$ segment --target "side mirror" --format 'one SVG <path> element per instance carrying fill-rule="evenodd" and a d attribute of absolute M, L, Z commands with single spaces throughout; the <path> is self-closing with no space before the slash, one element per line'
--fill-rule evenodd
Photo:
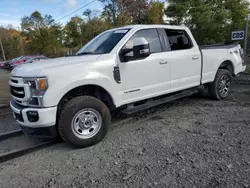
<path fill-rule="evenodd" d="M 150 50 L 148 40 L 147 42 L 146 38 L 142 37 L 140 38 L 135 38 L 133 41 L 133 50 L 134 58 L 136 59 L 145 58 L 149 56 L 150 54 Z"/>
<path fill-rule="evenodd" d="M 136 38 L 132 40 L 124 46 L 121 50 L 119 55 L 120 57 L 121 62 L 127 62 L 133 60 L 142 59 L 148 57 L 150 54 L 150 50 L 148 41 L 143 37 L 139 37 L 141 38 Z"/>

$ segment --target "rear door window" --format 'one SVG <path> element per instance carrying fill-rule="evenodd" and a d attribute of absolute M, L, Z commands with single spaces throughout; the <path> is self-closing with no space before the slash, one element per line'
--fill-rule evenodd
<path fill-rule="evenodd" d="M 177 30 L 167 29 L 165 30 L 169 41 L 169 46 L 170 44 L 171 51 L 182 50 L 189 49 L 193 47 L 193 46 L 192 42 L 190 38 L 185 30 Z"/>

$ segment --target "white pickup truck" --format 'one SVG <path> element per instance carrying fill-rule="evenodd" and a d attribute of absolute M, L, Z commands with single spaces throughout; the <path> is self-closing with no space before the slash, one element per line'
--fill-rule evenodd
<path fill-rule="evenodd" d="M 26 134 L 55 137 L 59 135 L 65 142 L 77 147 L 84 147 L 92 145 L 102 140 L 106 134 L 111 123 L 111 117 L 110 112 L 115 109 L 119 109 L 124 113 L 128 114 L 193 94 L 199 86 L 203 85 L 207 88 L 211 98 L 219 100 L 228 97 L 231 87 L 232 78 L 246 69 L 242 57 L 242 50 L 239 44 L 215 45 L 199 47 L 188 28 L 183 26 L 153 25 L 132 25 L 105 31 L 96 37 L 77 52 L 74 56 L 57 58 L 37 63 L 17 67 L 11 73 L 11 77 L 9 82 L 11 95 L 13 99 L 10 104 L 14 117 Z"/>

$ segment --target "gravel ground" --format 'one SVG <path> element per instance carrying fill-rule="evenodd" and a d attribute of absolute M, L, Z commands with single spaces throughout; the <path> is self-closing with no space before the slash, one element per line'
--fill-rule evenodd
<path fill-rule="evenodd" d="M 11 110 L 8 108 L 0 108 L 0 134 L 11 131 L 15 130 L 20 129 L 19 125 L 13 120 L 13 116 Z"/>
<path fill-rule="evenodd" d="M 117 121 L 119 114 L 114 117 L 116 123 L 111 128 L 107 136 L 101 143 L 88 148 L 75 150 L 63 143 L 55 145 L 11 161 L 0 164 L 0 187 L 93 187 L 165 187 L 220 187 L 245 188 L 250 187 L 250 128 L 250 82 L 238 80 L 234 85 L 231 96 L 223 101 L 211 101 L 206 95 L 187 98 L 151 109 L 128 117 L 123 117 L 121 121 Z M 8 126 L 3 120 L 8 121 L 9 116 L 4 117 L 0 114 L 2 126 Z"/>
<path fill-rule="evenodd" d="M 18 129 L 20 129 L 19 125 L 14 121 L 13 122 L 12 113 L 9 109 L 9 104 L 10 98 L 8 82 L 10 76 L 10 72 L 0 68 L 0 134 L 6 132 Z"/>
<path fill-rule="evenodd" d="M 1 155 L 5 154 L 14 150 L 18 150 L 22 148 L 27 148 L 31 146 L 32 146 L 46 142 L 50 141 L 49 140 L 43 139 L 37 139 L 30 137 L 27 136 L 23 134 L 21 134 L 21 135 L 13 137 L 10 139 L 6 139 L 1 141 L 0 150 L 0 155 Z"/>
<path fill-rule="evenodd" d="M 9 81 L 10 72 L 0 68 L 0 108 L 4 103 L 4 105 L 9 103 L 10 96 L 9 91 L 8 81 Z"/>

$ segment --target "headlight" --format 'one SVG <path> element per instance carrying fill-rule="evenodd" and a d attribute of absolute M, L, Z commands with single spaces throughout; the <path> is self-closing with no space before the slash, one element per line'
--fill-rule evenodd
<path fill-rule="evenodd" d="M 48 89 L 48 85 L 47 78 L 43 78 L 45 77 L 41 78 L 24 78 L 24 82 L 25 84 L 29 84 L 31 91 L 31 96 L 34 97 L 39 97 L 43 96 L 47 89 Z"/>
<path fill-rule="evenodd" d="M 242 58 L 244 59 L 244 51 L 241 47 L 239 50 L 239 51 Z"/>

